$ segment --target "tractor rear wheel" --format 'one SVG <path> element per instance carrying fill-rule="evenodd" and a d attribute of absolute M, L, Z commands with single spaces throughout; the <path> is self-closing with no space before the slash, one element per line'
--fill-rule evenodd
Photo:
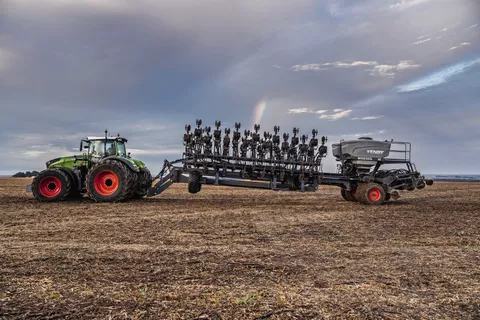
<path fill-rule="evenodd" d="M 140 172 L 137 173 L 137 185 L 135 189 L 135 192 L 132 198 L 137 199 L 143 198 L 147 193 L 148 189 L 150 188 L 152 184 L 152 179 L 153 181 L 150 171 L 146 168 L 140 168 Z"/>
<path fill-rule="evenodd" d="M 66 199 L 70 192 L 71 192 L 72 182 L 69 176 L 60 170 L 56 169 L 48 169 L 41 172 L 33 179 L 32 184 L 32 190 L 33 194 L 37 199 L 41 201 L 48 202 L 58 201 Z"/>
<path fill-rule="evenodd" d="M 200 181 L 201 175 L 198 171 L 193 171 L 189 173 L 188 188 L 188 192 L 193 194 L 198 193 L 201 189 L 201 185 Z"/>
<path fill-rule="evenodd" d="M 364 204 L 373 205 L 380 205 L 384 203 L 386 198 L 386 193 L 384 188 L 380 184 L 374 183 L 368 183 L 364 184 L 360 184 L 357 188 L 356 194 L 359 201 Z"/>
<path fill-rule="evenodd" d="M 96 202 L 115 202 L 127 199 L 131 197 L 135 191 L 135 184 L 136 180 L 133 172 L 122 163 L 114 160 L 107 160 L 102 163 L 97 165 L 88 172 L 86 179 L 87 193 L 90 198 Z"/>

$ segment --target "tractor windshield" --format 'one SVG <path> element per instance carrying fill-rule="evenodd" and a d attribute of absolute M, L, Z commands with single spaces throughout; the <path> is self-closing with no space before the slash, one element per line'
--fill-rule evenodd
<path fill-rule="evenodd" d="M 121 141 L 117 141 L 117 146 L 118 156 L 123 157 L 127 157 L 125 143 Z"/>
<path fill-rule="evenodd" d="M 105 141 L 103 140 L 98 140 L 96 141 L 92 141 L 90 142 L 89 153 L 94 156 L 102 157 L 106 155 L 109 156 L 112 155 L 116 155 L 115 141 L 107 141 L 105 146 Z M 106 150 L 106 154 L 105 153 Z"/>

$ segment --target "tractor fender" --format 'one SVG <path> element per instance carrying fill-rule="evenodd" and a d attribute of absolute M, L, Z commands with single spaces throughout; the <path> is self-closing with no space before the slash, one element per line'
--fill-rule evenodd
<path fill-rule="evenodd" d="M 127 159 L 121 157 L 115 156 L 108 156 L 106 157 L 101 159 L 99 163 L 103 163 L 106 160 L 114 160 L 119 161 L 123 163 L 131 170 L 135 172 L 140 172 L 140 171 L 139 167 L 135 164 L 131 162 Z"/>
<path fill-rule="evenodd" d="M 59 170 L 63 172 L 69 177 L 71 178 L 72 184 L 74 186 L 77 188 L 79 184 L 79 179 L 75 173 L 71 170 L 63 167 L 53 167 L 50 169 L 54 169 Z"/>

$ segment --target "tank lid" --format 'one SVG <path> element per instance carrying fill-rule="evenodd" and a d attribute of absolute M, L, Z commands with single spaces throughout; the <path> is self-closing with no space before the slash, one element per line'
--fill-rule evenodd
<path fill-rule="evenodd" d="M 360 137 L 359 140 L 374 140 L 370 137 Z"/>

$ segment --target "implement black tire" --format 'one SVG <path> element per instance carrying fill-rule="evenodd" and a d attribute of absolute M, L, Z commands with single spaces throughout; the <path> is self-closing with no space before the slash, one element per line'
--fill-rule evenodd
<path fill-rule="evenodd" d="M 65 200 L 70 192 L 71 191 L 72 183 L 70 177 L 61 170 L 57 169 L 48 169 L 41 172 L 33 179 L 32 184 L 32 190 L 33 194 L 39 201 L 46 202 L 51 202 Z"/>
<path fill-rule="evenodd" d="M 136 180 L 134 176 L 135 172 L 131 171 L 127 166 L 119 161 L 113 160 L 105 160 L 105 161 L 97 165 L 88 172 L 86 179 L 87 195 L 96 202 L 115 202 L 124 200 L 132 197 L 135 191 Z"/>
<path fill-rule="evenodd" d="M 189 173 L 188 188 L 188 192 L 193 194 L 198 193 L 201 189 L 201 182 L 200 184 L 201 174 L 197 171 L 193 171 Z"/>
<path fill-rule="evenodd" d="M 356 202 L 357 200 L 355 195 L 356 193 L 356 189 L 348 190 L 342 188 L 341 190 L 341 194 L 344 200 L 345 199 L 347 201 Z"/>
<path fill-rule="evenodd" d="M 137 179 L 137 187 L 136 185 L 135 191 L 132 197 L 132 198 L 136 199 L 140 199 L 144 197 L 147 194 L 148 190 L 151 186 L 153 180 L 152 176 L 150 172 L 147 168 L 140 168 L 140 172 L 136 173 Z"/>
<path fill-rule="evenodd" d="M 363 204 L 372 205 L 380 205 L 384 203 L 386 198 L 386 193 L 384 188 L 380 184 L 374 183 L 361 183 L 357 188 L 356 193 L 358 201 Z"/>
<path fill-rule="evenodd" d="M 385 200 L 386 201 L 392 200 L 391 199 L 391 194 L 390 193 L 386 193 Z"/>

